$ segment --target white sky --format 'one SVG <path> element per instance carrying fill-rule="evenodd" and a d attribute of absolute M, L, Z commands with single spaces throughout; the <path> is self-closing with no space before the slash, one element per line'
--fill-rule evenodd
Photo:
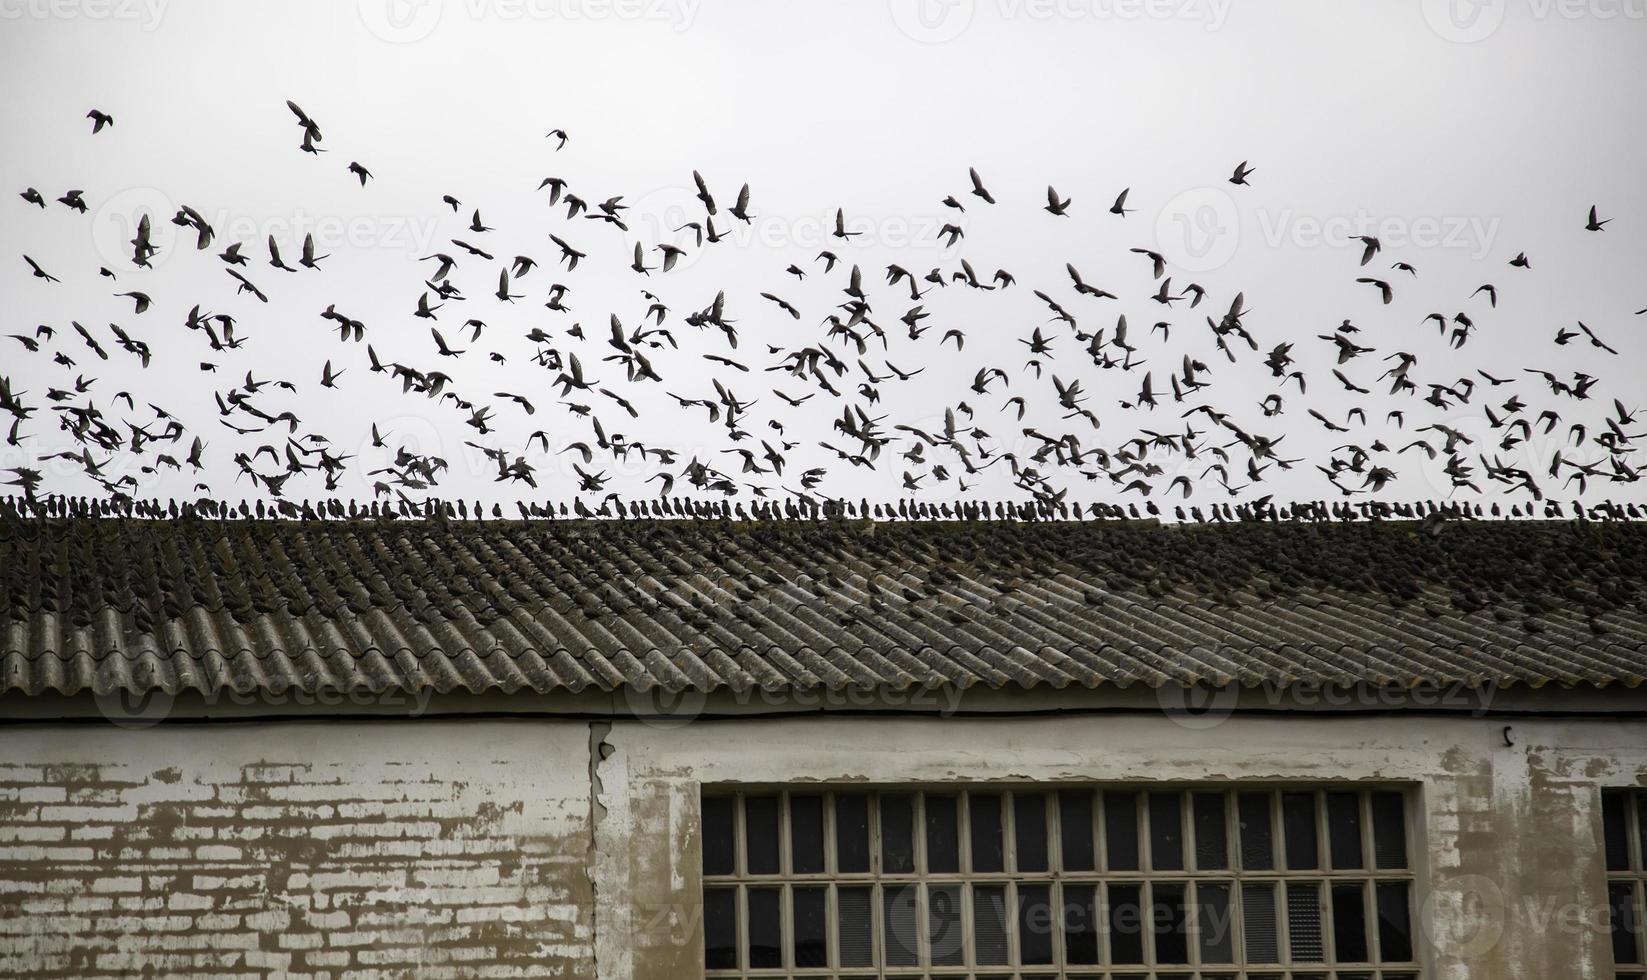
<path fill-rule="evenodd" d="M 278 436 L 240 437 L 218 424 L 211 395 L 252 374 L 298 383 L 297 395 L 266 389 L 257 404 L 272 414 L 290 408 L 354 459 L 340 492 L 364 497 L 383 456 L 366 445 L 368 425 L 452 464 L 440 495 L 501 501 L 570 497 L 573 458 L 524 449 L 528 432 L 547 429 L 553 448 L 592 438 L 588 424 L 564 411 L 522 335 L 540 325 L 643 413 L 633 421 L 602 396 L 582 392 L 609 430 L 738 472 L 724 428 L 678 409 L 664 392 L 713 398 L 712 375 L 748 401 L 752 449 L 777 417 L 796 447 L 784 478 L 749 477 L 781 493 L 808 466 L 829 465 L 822 493 L 897 498 L 909 439 L 898 438 L 874 473 L 831 460 L 816 442 L 852 443 L 828 429 L 862 377 L 840 379 L 847 397 L 788 410 L 769 390 L 808 391 L 803 382 L 767 372 L 766 342 L 792 348 L 823 342 L 818 323 L 842 297 L 843 273 L 794 281 L 788 263 L 821 274 L 820 246 L 861 266 L 892 348 L 866 360 L 928 370 L 907 384 L 883 383 L 876 415 L 935 431 L 944 407 L 966 399 L 997 448 L 1030 454 L 1025 424 L 1115 450 L 1141 429 L 1182 432 L 1181 412 L 1204 399 L 1305 462 L 1240 494 L 1339 499 L 1315 465 L 1344 443 L 1404 445 L 1438 420 L 1480 437 L 1466 454 L 1490 500 L 1526 501 L 1482 480 L 1477 452 L 1533 469 L 1560 500 L 1577 494 L 1542 474 L 1575 420 L 1597 431 L 1614 398 L 1647 409 L 1647 281 L 1647 118 L 1638 107 L 1647 63 L 1647 0 L 1320 3 L 1316 0 L 846 0 L 811 4 L 726 0 L 207 3 L 175 0 L 0 0 L 0 335 L 52 324 L 71 371 L 0 336 L 0 372 L 36 411 L 22 448 L 0 447 L 0 466 L 39 466 L 50 491 L 93 492 L 73 465 L 40 457 L 73 446 L 44 400 L 83 373 L 111 422 L 162 406 L 208 442 L 206 472 L 142 474 L 117 457 L 108 472 L 136 472 L 145 494 L 186 497 L 201 479 L 220 497 L 259 496 L 230 459 Z M 498 429 L 482 441 L 533 461 L 541 489 L 497 483 L 462 414 L 367 372 L 364 345 L 340 345 L 319 312 L 331 303 L 363 322 L 380 357 L 450 373 L 461 395 L 494 408 Z M 410 316 L 433 264 L 415 261 L 457 239 L 541 260 L 511 307 L 494 299 L 498 264 L 463 256 L 453 279 L 471 299 L 447 306 L 437 326 L 462 349 L 471 315 L 490 324 L 479 347 L 506 353 L 508 364 L 435 356 L 427 322 Z M 756 220 L 671 272 L 643 280 L 626 269 L 634 242 L 685 239 L 669 230 L 691 214 L 694 167 L 727 208 L 747 180 Z M 1094 331 L 1125 312 L 1163 405 L 1153 412 L 1126 412 L 1143 372 L 1099 371 L 1029 290 L 1048 290 Z M 665 384 L 627 383 L 605 356 L 608 312 L 632 329 L 647 306 L 641 287 L 662 295 L 682 350 L 651 352 Z M 1020 284 L 997 294 L 952 286 L 923 298 L 935 329 L 915 345 L 903 333 L 908 288 L 880 286 L 885 265 L 953 270 L 964 257 L 984 275 L 1005 267 Z M 1419 355 L 1414 380 L 1449 384 L 1479 368 L 1518 381 L 1445 410 L 1387 395 L 1379 359 L 1398 349 Z M 1082 380 L 1103 428 L 1060 419 L 1050 380 L 1025 371 L 1023 339 L 1039 324 L 1057 342 L 1047 372 Z M 1510 396 L 1563 414 L 1556 432 L 1505 452 L 1480 409 Z M 631 234 L 548 207 L 537 181 L 553 173 L 591 202 L 624 194 Z M 1376 394 L 1352 401 L 1331 377 L 1331 346 L 1314 338 L 1348 317 L 1375 351 L 1342 368 Z M 1205 326 L 1240 290 L 1262 351 L 1225 363 Z M 1440 463 L 1391 452 L 1376 459 L 1402 474 L 1382 499 L 1446 497 Z M 1311 381 L 1307 396 L 1285 387 L 1286 414 L 1265 420 L 1257 403 L 1276 389 L 1262 355 L 1285 340 Z M 1148 263 L 1128 247 L 1164 250 L 1176 287 L 1195 280 L 1210 294 L 1199 310 L 1156 305 Z M 237 316 L 247 347 L 216 356 L 182 322 L 193 304 Z M 680 322 L 724 288 L 742 336 L 738 352 Z M 308 232 L 331 254 L 320 273 L 269 269 L 262 241 L 272 233 L 291 262 Z M 269 306 L 235 294 L 215 253 L 241 239 Z M 1175 406 L 1166 381 L 1186 351 L 1210 365 L 1212 388 Z M 126 243 L 138 212 L 152 211 L 162 251 L 151 272 L 133 269 Z M 656 464 L 595 459 L 625 497 L 654 494 Z M 1522 367 L 1601 377 L 1588 403 L 1555 397 Z M 1425 313 L 1468 311 L 1479 328 L 1463 351 L 1449 351 Z M 185 202 L 212 221 L 220 240 L 202 253 L 167 220 Z M 1197 478 L 1224 437 L 1196 418 L 1204 450 L 1196 463 L 1164 458 L 1156 502 L 1178 471 Z M 1076 500 L 1140 501 L 1071 472 L 1052 475 Z M 147 372 L 112 344 L 111 321 L 157 349 Z M 288 98 L 321 124 L 325 154 L 304 155 Z M 968 480 L 974 500 L 1012 493 L 1005 464 Z M 1338 423 L 1359 402 L 1372 423 L 1335 436 L 1304 413 L 1312 406 Z M 1621 353 L 1550 341 L 1581 319 Z M 1067 260 L 1120 301 L 1076 297 L 1062 269 Z M 591 254 L 575 273 L 556 265 L 551 230 Z M 1012 392 L 967 390 L 984 364 L 1007 368 Z M 847 246 L 826 237 L 838 206 L 864 234 Z M 1641 483 L 1592 486 L 1591 499 L 1644 500 Z M 964 193 L 975 165 L 1001 203 L 992 209 Z M 90 327 L 111 352 L 105 364 L 78 342 L 69 321 Z M 1075 201 L 1068 219 L 1042 212 L 1048 182 Z M 934 244 L 937 226 L 960 218 L 967 236 L 955 250 Z M 542 308 L 553 282 L 569 284 L 570 317 Z M 1358 233 L 1380 235 L 1385 252 L 1360 269 Z M 1391 280 L 1397 299 L 1386 308 L 1357 275 Z M 956 500 L 958 485 L 925 477 L 923 499 Z M 155 297 L 146 315 L 111 294 L 129 288 Z M 82 216 L 51 200 L 82 188 L 91 211 Z M 765 289 L 803 309 L 798 323 L 758 296 Z M 84 114 L 95 105 L 117 121 L 94 138 Z M 1208 476 L 1189 503 L 1231 500 Z M 324 360 L 346 371 L 336 391 L 318 387 Z M 323 495 L 314 475 L 287 485 L 292 498 Z M 530 419 L 494 391 L 521 392 L 538 407 Z M 1600 234 L 1582 227 L 1592 203 L 1614 221 Z M 1250 188 L 1225 182 L 1241 159 L 1256 167 Z M 749 375 L 701 360 L 704 351 L 738 357 Z M 1024 423 L 1001 409 L 1011 393 L 1030 400 Z M 967 331 L 965 351 L 935 342 L 950 326 Z M 344 168 L 354 159 L 376 174 L 364 190 Z M 25 251 L 64 283 L 30 279 Z M 43 212 L 16 197 L 32 185 L 51 202 Z M 1490 281 L 1501 291 L 1497 310 L 1472 291 Z M 542 136 L 556 126 L 572 134 L 563 153 Z M 1106 213 L 1123 187 L 1136 214 Z M 938 204 L 952 192 L 969 204 L 964 217 Z M 1406 411 L 1406 431 L 1383 424 L 1389 408 Z M 118 390 L 131 391 L 140 411 L 110 405 Z M 577 320 L 590 338 L 579 346 L 562 335 Z M 495 231 L 465 231 L 473 207 Z M 1147 328 L 1160 318 L 1174 324 L 1168 342 Z M 1531 270 L 1506 265 L 1524 249 Z"/>

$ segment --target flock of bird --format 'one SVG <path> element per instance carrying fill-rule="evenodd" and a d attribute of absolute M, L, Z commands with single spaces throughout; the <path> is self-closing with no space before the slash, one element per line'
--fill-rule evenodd
<path fill-rule="evenodd" d="M 217 266 L 233 285 L 234 310 L 175 297 L 165 304 L 137 288 L 114 292 L 132 303 L 129 324 L 100 328 L 69 319 L 0 337 L 0 417 L 12 449 L 33 452 L 34 465 L 6 469 L 3 482 L 21 488 L 22 507 L 43 506 L 41 462 L 60 461 L 106 494 L 103 509 L 131 509 L 145 482 L 163 470 L 202 472 L 210 453 L 229 453 L 240 477 L 257 489 L 256 512 L 316 513 L 305 498 L 318 487 L 333 495 L 365 467 L 291 405 L 314 386 L 375 385 L 374 395 L 425 399 L 473 432 L 469 443 L 520 496 L 521 517 L 557 516 L 554 504 L 536 502 L 544 457 L 571 461 L 569 498 L 576 514 L 862 513 L 864 516 L 988 516 L 989 506 L 964 501 L 983 472 L 1008 470 L 1021 503 L 994 507 L 994 516 L 1083 514 L 1072 488 L 1097 485 L 1129 507 L 1216 519 L 1274 512 L 1265 482 L 1294 467 L 1318 469 L 1333 502 L 1296 504 L 1298 514 L 1413 513 L 1413 507 L 1374 502 L 1397 485 L 1396 461 L 1420 453 L 1439 468 L 1447 487 L 1481 497 L 1492 488 L 1510 494 L 1509 514 L 1560 512 L 1556 499 L 1595 484 L 1639 484 L 1637 409 L 1601 392 L 1599 375 L 1534 367 L 1511 377 L 1464 365 L 1462 353 L 1509 290 L 1491 282 L 1461 292 L 1463 311 L 1432 313 L 1403 332 L 1374 338 L 1348 319 L 1318 335 L 1330 379 L 1306 373 L 1292 342 L 1266 343 L 1243 294 L 1219 297 L 1174 269 L 1173 255 L 1132 247 L 1127 261 L 1148 272 L 1159 317 L 1143 330 L 1130 329 L 1119 296 L 1071 261 L 1061 270 L 977 270 L 967 257 L 924 271 L 897 264 L 866 271 L 840 254 L 844 246 L 799 259 L 781 272 L 797 282 L 816 276 L 839 286 L 830 309 L 808 313 L 784 289 L 696 297 L 681 313 L 665 298 L 665 282 L 691 252 L 715 247 L 755 214 L 750 184 L 724 196 L 693 171 L 696 214 L 675 230 L 684 237 L 649 247 L 635 240 L 623 196 L 583 195 L 582 189 L 555 175 L 536 187 L 558 222 L 543 233 L 546 253 L 495 255 L 482 212 L 449 193 L 441 200 L 457 219 L 470 216 L 462 234 L 419 260 L 416 281 L 401 312 L 341 310 L 337 303 L 311 313 L 336 333 L 336 349 L 306 378 L 259 377 L 248 352 L 285 275 L 323 275 L 312 234 L 284 254 L 273 235 L 266 242 L 223 241 L 201 210 L 181 205 L 170 221 L 181 230 L 174 248 Z M 937 290 L 987 294 L 1029 289 L 1045 316 L 1017 337 L 1028 359 L 1022 365 L 967 364 L 932 420 L 889 418 L 882 401 L 889 389 L 922 374 L 951 351 L 964 358 L 968 333 L 928 308 Z M 370 426 L 387 465 L 366 472 L 373 512 L 421 513 L 437 497 L 450 463 Z M 143 370 L 160 357 L 197 362 L 216 426 L 193 429 L 159 392 L 111 391 L 90 372 L 101 362 L 128 360 Z M 684 413 L 702 413 L 725 445 L 691 453 L 619 429 L 639 417 L 636 393 L 656 386 Z M 64 299 L 147 267 L 162 249 L 146 214 L 129 244 L 129 269 L 64 270 L 50 256 L 22 254 L 39 288 L 63 290 Z M 637 283 L 639 314 L 573 309 L 577 272 L 621 253 Z M 460 390 L 448 360 L 502 364 L 525 358 L 541 381 L 522 391 Z M 956 217 L 937 236 L 950 248 L 965 248 L 963 215 L 1028 196 L 995 193 L 975 168 L 940 205 Z M 1385 270 L 1377 237 L 1360 237 L 1359 263 L 1345 277 L 1391 304 L 1404 279 L 1421 274 L 1406 260 Z M 541 320 L 513 351 L 489 331 L 484 305 L 542 302 Z M 897 505 L 847 504 L 833 482 L 841 470 L 883 478 Z M 380 358 L 373 341 L 381 330 L 404 334 L 427 320 L 428 359 Z M 1317 460 L 1289 456 L 1290 429 L 1321 425 L 1341 444 Z M 1555 329 L 1551 344 L 1589 346 L 1598 358 L 1619 356 L 1618 347 L 1581 321 Z M 607 474 L 638 461 L 658 496 L 624 502 Z M 1266 368 L 1271 390 L 1215 384 L 1222 366 L 1252 361 Z M 1538 436 L 1562 439 L 1562 448 L 1538 472 L 1517 462 L 1515 447 Z M 79 189 L 48 193 L 29 187 L 19 193 L 34 208 L 88 211 Z M 1330 415 L 1306 401 L 1317 384 L 1361 398 L 1345 416 Z M 297 149 L 324 153 L 322 126 L 296 103 Z M 1049 185 L 1043 220 L 1069 220 L 1084 208 Z M 1491 435 L 1471 434 L 1443 420 L 1461 405 L 1481 412 Z M 790 416 L 814 399 L 831 406 L 827 433 Z M 184 334 L 146 327 L 158 309 L 186 307 Z M 1200 335 L 1199 351 L 1163 357 L 1168 338 Z M 338 174 L 365 189 L 378 178 L 357 160 Z M 1132 211 L 1126 190 L 1096 210 L 1122 220 Z M 234 491 L 196 482 L 194 490 L 208 509 Z M 696 366 L 681 368 L 684 327 L 705 335 L 694 342 Z M 847 245 L 858 233 L 837 209 L 831 238 Z M 1582 228 L 1600 234 L 1612 220 L 1591 207 Z M 1532 260 L 1518 253 L 1503 276 L 1531 276 Z M 514 446 L 472 441 L 531 428 Z M 1242 162 L 1226 182 L 1237 189 L 1258 171 Z M 569 144 L 562 129 L 546 133 L 550 158 Z M 92 135 L 115 126 L 110 114 L 91 110 Z M 1602 505 L 1606 516 L 1638 516 L 1638 507 Z M 1089 505 L 1091 515 L 1123 513 L 1120 504 Z M 1587 423 L 1581 403 L 1612 407 Z M 1058 419 L 1057 425 L 1025 425 L 1026 413 Z M 1429 343 L 1443 349 L 1427 359 L 1415 351 Z"/>

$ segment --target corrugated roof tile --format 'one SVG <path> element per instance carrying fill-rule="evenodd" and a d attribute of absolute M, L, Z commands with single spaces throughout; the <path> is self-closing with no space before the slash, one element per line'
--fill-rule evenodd
<path fill-rule="evenodd" d="M 1158 526 L 1136 523 L 557 522 L 96 520 L 52 518 L 0 524 L 0 692 L 149 691 L 491 690 L 748 689 L 955 686 L 1019 687 L 1215 683 L 1414 683 L 1641 684 L 1647 667 L 1647 528 L 1634 524 L 1448 522 L 1437 536 L 1399 523 Z"/>

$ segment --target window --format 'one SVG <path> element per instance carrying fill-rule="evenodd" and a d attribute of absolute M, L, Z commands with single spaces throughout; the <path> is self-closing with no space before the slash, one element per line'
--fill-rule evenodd
<path fill-rule="evenodd" d="M 703 805 L 705 963 L 710 977 L 825 977 L 849 980 L 890 977 L 1040 978 L 1091 977 L 1118 980 L 1418 980 L 1412 917 L 1415 901 L 1406 794 L 1396 789 L 1158 785 L 1145 787 L 958 787 L 920 791 L 887 788 L 705 789 Z"/>
<path fill-rule="evenodd" d="M 1605 864 L 1608 875 L 1608 900 L 1613 959 L 1619 980 L 1639 980 L 1647 975 L 1647 958 L 1644 954 L 1642 932 L 1643 890 L 1647 885 L 1647 792 L 1617 791 L 1602 792 Z"/>

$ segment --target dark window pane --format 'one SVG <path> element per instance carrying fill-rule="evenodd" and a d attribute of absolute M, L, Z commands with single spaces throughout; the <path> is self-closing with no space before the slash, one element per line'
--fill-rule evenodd
<path fill-rule="evenodd" d="M 1061 853 L 1062 865 L 1064 871 L 1092 871 L 1096 869 L 1093 833 L 1093 796 L 1091 791 L 1072 790 L 1059 792 Z"/>
<path fill-rule="evenodd" d="M 1229 885 L 1200 883 L 1196 885 L 1198 942 L 1201 962 L 1220 964 L 1234 962 L 1234 926 L 1230 900 Z"/>
<path fill-rule="evenodd" d="M 1273 884 L 1243 884 L 1242 891 L 1243 923 L 1247 963 L 1260 964 L 1279 963 L 1279 948 L 1275 899 Z"/>
<path fill-rule="evenodd" d="M 1289 949 L 1294 962 L 1321 962 L 1324 958 L 1324 953 L 1319 886 L 1314 883 L 1301 883 L 1294 882 L 1286 885 Z"/>
<path fill-rule="evenodd" d="M 1638 859 L 1641 863 L 1637 865 L 1638 869 L 1647 864 L 1647 793 L 1639 793 L 1635 795 L 1636 813 L 1636 821 L 1639 839 Z"/>
<path fill-rule="evenodd" d="M 797 874 L 820 874 L 824 872 L 823 800 L 822 796 L 790 796 L 792 860 L 792 871 Z"/>
<path fill-rule="evenodd" d="M 1107 869 L 1113 871 L 1139 870 L 1139 847 L 1137 821 L 1137 802 L 1135 794 L 1106 792 L 1103 798 L 1104 802 Z"/>
<path fill-rule="evenodd" d="M 1360 795 L 1353 792 L 1333 792 L 1326 795 L 1331 867 L 1336 870 L 1353 870 L 1364 868 Z"/>
<path fill-rule="evenodd" d="M 703 799 L 702 826 L 703 867 L 705 875 L 729 875 L 734 873 L 735 845 L 734 813 L 735 799 L 730 797 L 707 797 Z"/>
<path fill-rule="evenodd" d="M 885 961 L 888 966 L 905 966 L 916 965 L 919 961 L 919 932 L 917 922 L 917 891 L 914 885 L 886 886 L 883 893 L 884 905 L 884 939 Z"/>
<path fill-rule="evenodd" d="M 827 912 L 826 907 L 827 889 L 796 887 L 792 894 L 793 944 L 793 964 L 798 967 L 827 966 Z"/>
<path fill-rule="evenodd" d="M 1604 833 L 1606 868 L 1610 871 L 1623 871 L 1630 869 L 1628 812 L 1628 796 L 1622 792 L 1608 791 L 1602 793 L 1602 809 Z"/>
<path fill-rule="evenodd" d="M 906 794 L 887 794 L 880 797 L 880 828 L 882 848 L 882 872 L 889 874 L 905 874 L 914 872 L 913 797 Z"/>
<path fill-rule="evenodd" d="M 1181 797 L 1177 794 L 1161 793 L 1151 793 L 1148 798 L 1149 806 L 1151 865 L 1154 870 L 1181 870 L 1183 865 Z"/>
<path fill-rule="evenodd" d="M 1157 884 L 1152 887 L 1153 902 L 1151 912 L 1152 927 L 1154 934 L 1156 961 L 1162 964 L 1183 964 L 1189 962 L 1185 886 L 1181 884 Z"/>
<path fill-rule="evenodd" d="M 1193 799 L 1193 807 L 1196 865 L 1199 870 L 1221 870 L 1228 867 L 1228 855 L 1226 835 L 1226 797 L 1222 794 L 1196 794 Z"/>
<path fill-rule="evenodd" d="M 1357 963 L 1369 961 L 1366 927 L 1367 923 L 1365 887 L 1363 883 L 1337 883 L 1332 886 L 1332 912 L 1335 961 L 1339 963 Z"/>
<path fill-rule="evenodd" d="M 1376 885 L 1376 900 L 1379 923 L 1379 947 L 1381 960 L 1386 963 L 1411 962 L 1413 954 L 1409 905 L 1409 882 L 1385 882 Z"/>
<path fill-rule="evenodd" d="M 1633 896 L 1634 884 L 1627 882 L 1610 883 L 1609 892 L 1613 956 L 1615 964 L 1637 964 L 1642 962 L 1638 939 L 1639 925 L 1636 920 Z"/>
<path fill-rule="evenodd" d="M 1141 885 L 1109 885 L 1107 889 L 1111 952 L 1111 962 L 1118 964 L 1139 964 L 1144 963 L 1143 935 L 1146 924 L 1145 912 L 1141 904 Z"/>
<path fill-rule="evenodd" d="M 1282 810 L 1287 868 L 1292 869 L 1316 869 L 1319 865 L 1315 797 L 1313 793 L 1285 793 L 1282 797 Z"/>
<path fill-rule="evenodd" d="M 867 796 L 858 794 L 836 796 L 836 842 L 838 871 L 844 873 L 864 873 L 870 870 L 870 852 Z"/>
<path fill-rule="evenodd" d="M 957 873 L 960 869 L 958 826 L 958 801 L 956 797 L 929 795 L 924 798 L 925 815 L 927 871 L 933 873 Z"/>
<path fill-rule="evenodd" d="M 1096 885 L 1066 885 L 1063 890 L 1063 930 L 1065 945 L 1065 959 L 1067 963 L 1078 965 L 1096 965 L 1099 961 L 1099 930 L 1096 901 L 1097 895 Z"/>
<path fill-rule="evenodd" d="M 1050 899 L 1050 885 L 1020 885 L 1018 889 L 1018 923 L 1020 962 L 1024 965 L 1039 965 L 1053 963 L 1052 936 L 1055 919 Z"/>
<path fill-rule="evenodd" d="M 735 889 L 706 889 L 704 896 L 705 963 L 708 969 L 736 969 L 738 965 L 736 913 L 737 893 Z"/>
<path fill-rule="evenodd" d="M 746 869 L 748 874 L 755 875 L 779 874 L 779 801 L 777 797 L 750 797 L 745 800 Z"/>
<path fill-rule="evenodd" d="M 1371 795 L 1371 809 L 1374 837 L 1374 856 L 1377 869 L 1401 869 L 1408 867 L 1406 851 L 1406 830 L 1403 795 L 1398 792 L 1376 792 Z"/>
<path fill-rule="evenodd" d="M 871 890 L 866 887 L 842 887 L 837 890 L 838 921 L 837 925 L 840 951 L 840 965 L 844 967 L 861 967 L 873 965 L 872 923 L 871 912 Z"/>
<path fill-rule="evenodd" d="M 1000 796 L 989 794 L 972 794 L 969 798 L 971 861 L 971 870 L 975 872 L 999 872 L 1004 870 L 1004 844 L 1002 824 L 1002 800 Z"/>
<path fill-rule="evenodd" d="M 1246 870 L 1269 870 L 1274 868 L 1271 799 L 1268 793 L 1250 793 L 1239 795 L 1238 812 L 1240 827 L 1242 868 Z"/>
<path fill-rule="evenodd" d="M 929 885 L 927 895 L 928 939 L 931 963 L 935 965 L 964 965 L 964 932 L 962 920 L 961 886 L 957 884 Z"/>
<path fill-rule="evenodd" d="M 973 886 L 973 899 L 975 962 L 980 965 L 1005 965 L 1008 961 L 1008 947 L 1006 925 L 1005 890 L 999 886 Z"/>
<path fill-rule="evenodd" d="M 749 888 L 748 893 L 748 963 L 751 968 L 782 967 L 780 890 L 776 888 Z"/>
<path fill-rule="evenodd" d="M 1047 803 L 1045 794 L 1014 794 L 1014 833 L 1016 844 L 1016 870 L 1022 872 L 1040 872 L 1048 869 L 1047 825 Z"/>

